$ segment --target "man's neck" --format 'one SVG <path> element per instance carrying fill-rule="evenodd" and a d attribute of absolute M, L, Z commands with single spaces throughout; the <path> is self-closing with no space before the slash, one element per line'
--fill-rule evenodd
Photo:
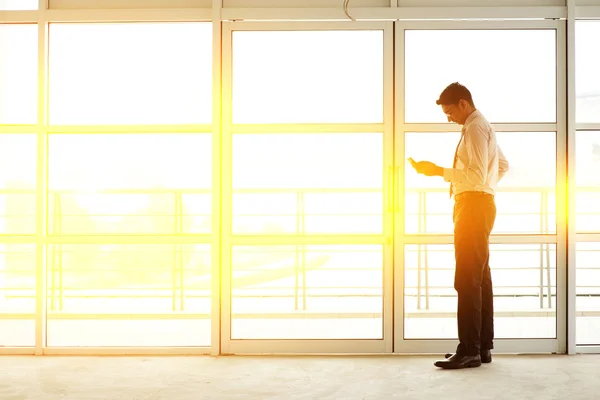
<path fill-rule="evenodd" d="M 472 115 L 472 114 L 476 112 L 478 110 L 474 107 L 471 107 L 466 118 L 465 117 L 465 121 L 463 125 L 463 126 L 466 125 L 467 122 Z"/>

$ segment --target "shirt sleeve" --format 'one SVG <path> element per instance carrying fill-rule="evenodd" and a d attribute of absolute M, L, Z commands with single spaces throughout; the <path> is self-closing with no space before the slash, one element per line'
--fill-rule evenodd
<path fill-rule="evenodd" d="M 467 163 L 463 169 L 449 168 L 444 168 L 443 177 L 447 182 L 462 184 L 469 184 L 475 186 L 480 185 L 484 185 L 487 175 L 489 153 L 488 150 L 488 135 L 484 126 L 477 124 L 473 124 L 465 131 L 464 144 L 467 154 Z"/>

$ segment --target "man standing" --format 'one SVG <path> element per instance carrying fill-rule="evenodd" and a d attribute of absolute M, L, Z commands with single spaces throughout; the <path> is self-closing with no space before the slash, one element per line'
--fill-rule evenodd
<path fill-rule="evenodd" d="M 453 83 L 444 89 L 436 103 L 441 106 L 449 121 L 463 126 L 461 137 L 456 149 L 452 168 L 442 168 L 428 161 L 417 162 L 408 159 L 417 172 L 429 176 L 440 176 L 450 183 L 450 195 L 454 194 L 455 200 L 453 218 L 454 223 L 455 275 L 454 286 L 458 296 L 458 306 L 457 315 L 459 344 L 455 354 L 446 354 L 446 359 L 435 362 L 434 366 L 450 369 L 477 367 L 484 363 L 491 362 L 491 352 L 494 334 L 492 281 L 489 264 L 489 237 L 495 222 L 496 212 L 494 197 L 497 184 L 508 169 L 508 163 L 496 141 L 496 135 L 492 127 L 480 111 L 475 108 L 470 91 L 464 86 L 458 83 Z"/>

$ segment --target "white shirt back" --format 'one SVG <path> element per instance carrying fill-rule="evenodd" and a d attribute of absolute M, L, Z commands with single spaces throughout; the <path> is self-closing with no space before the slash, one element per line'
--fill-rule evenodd
<path fill-rule="evenodd" d="M 508 161 L 497 143 L 496 134 L 491 125 L 479 110 L 475 110 L 467 119 L 462 129 L 462 134 L 456 155 L 456 164 L 451 168 L 445 168 L 443 178 L 453 185 L 452 190 L 455 195 L 468 191 L 475 191 L 484 192 L 495 195 L 497 184 L 508 170 Z"/>

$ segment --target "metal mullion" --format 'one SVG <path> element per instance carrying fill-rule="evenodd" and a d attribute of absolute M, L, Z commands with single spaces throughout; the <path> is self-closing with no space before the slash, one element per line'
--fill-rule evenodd
<path fill-rule="evenodd" d="M 383 53 L 384 57 L 383 64 L 384 73 L 383 126 L 383 143 L 384 163 L 381 168 L 383 193 L 382 205 L 383 231 L 386 241 L 383 246 L 382 287 L 383 302 L 382 307 L 383 316 L 382 320 L 383 324 L 382 331 L 386 353 L 393 353 L 394 343 L 394 231 L 395 199 L 393 195 L 397 178 L 397 171 L 394 167 L 394 144 L 395 100 L 394 95 L 395 91 L 394 84 L 395 79 L 394 62 L 394 22 L 387 22 L 384 28 Z M 387 179 L 390 168 L 392 180 Z M 390 198 L 392 203 L 385 207 Z M 388 186 L 386 191 L 386 182 Z"/>
<path fill-rule="evenodd" d="M 237 21 L 231 24 L 231 29 L 237 31 L 262 31 L 266 30 L 275 31 L 289 31 L 342 30 L 382 30 L 385 26 L 385 22 L 377 21 L 356 21 L 350 24 L 346 21 L 333 21 L 329 22 L 313 21 L 295 21 L 292 20 L 283 22 L 265 21 L 260 23 L 248 21 Z M 223 20 L 231 20 L 227 15 L 232 10 L 226 7 L 223 11 Z M 264 8 L 259 12 L 267 12 Z M 345 14 L 340 10 L 346 19 Z"/>
<path fill-rule="evenodd" d="M 212 10 L 209 8 L 161 8 L 157 9 L 53 9 L 47 10 L 47 22 L 56 23 L 74 22 L 79 23 L 93 23 L 97 22 L 110 23 L 114 22 L 118 23 L 139 22 L 203 22 L 212 20 Z"/>
<path fill-rule="evenodd" d="M 575 123 L 575 130 L 579 132 L 580 131 L 600 131 L 600 123 Z"/>
<path fill-rule="evenodd" d="M 206 347 L 119 347 L 58 347 L 54 346 L 49 348 L 45 348 L 43 354 L 46 355 L 94 355 L 117 356 L 134 356 L 143 355 L 148 356 L 152 355 L 156 356 L 179 355 L 206 355 L 210 354 L 210 349 Z"/>
<path fill-rule="evenodd" d="M 558 242 L 557 235 L 516 235 L 490 235 L 490 244 L 557 244 Z M 403 243 L 412 245 L 423 244 L 453 244 L 453 234 L 443 234 L 441 235 L 404 235 L 403 239 Z"/>
<path fill-rule="evenodd" d="M 52 0 L 52 8 L 61 10 L 78 9 L 134 9 L 162 8 L 166 7 L 177 8 L 197 8 L 199 7 L 210 8 L 212 0 L 128 0 L 126 3 L 121 0 Z"/>
<path fill-rule="evenodd" d="M 569 298 L 571 294 L 569 290 L 569 269 L 575 265 L 570 263 L 569 256 L 569 214 L 570 201 L 568 190 L 570 186 L 567 182 L 570 178 L 570 166 L 568 162 L 568 153 L 570 149 L 568 130 L 571 126 L 569 119 L 574 116 L 567 110 L 569 97 L 568 88 L 570 84 L 567 73 L 574 73 L 567 65 L 568 60 L 567 47 L 567 27 L 565 21 L 559 21 L 556 33 L 556 77 L 557 81 L 556 98 L 557 128 L 556 145 L 556 186 L 555 197 L 557 246 L 556 251 L 556 325 L 556 335 L 559 354 L 568 352 L 568 347 L 569 330 L 575 328 L 569 326 Z M 549 293 L 549 299 L 551 299 L 551 293 Z"/>
<path fill-rule="evenodd" d="M 600 233 L 574 233 L 573 231 L 573 238 L 572 240 L 570 235 L 570 240 L 574 241 L 575 243 L 586 242 L 588 243 L 593 242 L 600 242 Z"/>
<path fill-rule="evenodd" d="M 560 21 L 554 20 L 514 20 L 492 21 L 461 21 L 457 20 L 449 21 L 433 21 L 403 21 L 402 26 L 407 30 L 493 30 L 501 30 L 522 29 L 526 30 L 543 29 L 556 29 Z"/>
<path fill-rule="evenodd" d="M 230 354 L 259 355 L 278 354 L 285 353 L 290 355 L 299 354 L 380 354 L 385 351 L 385 345 L 384 341 L 375 339 L 371 340 L 353 339 L 336 340 L 318 339 L 307 339 L 290 340 L 280 339 L 266 340 L 245 339 L 241 340 L 233 340 L 230 346 Z M 295 344 L 294 350 L 290 352 L 290 342 Z"/>
<path fill-rule="evenodd" d="M 0 125 L 0 134 L 35 134 L 39 132 L 39 129 L 37 125 Z"/>
<path fill-rule="evenodd" d="M 586 344 L 582 345 L 578 345 L 576 349 L 577 353 L 580 354 L 598 354 L 600 351 L 600 344 L 594 345 L 596 344 Z"/>
<path fill-rule="evenodd" d="M 92 235 L 62 234 L 58 235 L 49 235 L 45 238 L 44 242 L 49 245 L 58 244 L 211 244 L 213 239 L 212 235 L 195 235 L 191 234 L 179 235 L 116 235 L 112 234 L 108 235 Z"/>
<path fill-rule="evenodd" d="M 333 245 L 340 244 L 347 245 L 354 244 L 358 245 L 362 244 L 367 245 L 384 245 L 388 242 L 388 238 L 383 235 L 303 235 L 275 236 L 267 235 L 261 236 L 258 235 L 254 236 L 232 236 L 229 240 L 231 246 L 262 245 L 266 246 L 277 245 L 287 245 L 292 246 L 304 244 L 305 245 Z"/>
<path fill-rule="evenodd" d="M 47 211 L 48 160 L 48 146 L 46 126 L 47 117 L 48 81 L 48 23 L 46 19 L 49 0 L 38 0 L 38 57 L 37 136 L 36 193 L 36 306 L 35 329 L 35 355 L 42 355 L 46 346 L 47 318 L 47 310 L 46 291 L 47 287 L 46 260 Z"/>
<path fill-rule="evenodd" d="M 231 134 L 257 134 L 280 133 L 303 133 L 307 134 L 316 133 L 380 133 L 386 129 L 384 123 L 362 124 L 356 123 L 338 124 L 332 123 L 330 124 L 235 124 L 231 126 Z"/>
<path fill-rule="evenodd" d="M 221 23 L 221 159 L 221 245 L 220 249 L 221 265 L 221 293 L 220 300 L 221 304 L 220 315 L 220 352 L 225 355 L 231 351 L 231 319 L 232 311 L 231 307 L 232 289 L 232 244 L 231 239 L 232 217 L 232 134 L 231 130 L 232 110 L 232 23 Z M 225 11 L 220 8 L 220 12 Z"/>
<path fill-rule="evenodd" d="M 522 354 L 529 354 L 555 352 L 559 352 L 556 339 L 551 338 L 533 338 L 529 339 L 494 339 L 494 351 L 497 353 Z M 410 339 L 400 343 L 399 352 L 416 355 L 419 354 L 444 353 L 448 351 L 449 345 L 455 345 L 457 339 Z"/>
<path fill-rule="evenodd" d="M 600 6 L 577 6 L 573 4 L 576 3 L 569 0 L 567 0 L 568 12 L 568 20 L 582 19 L 591 20 L 596 19 L 600 19 Z M 570 13 L 574 7 L 574 14 Z"/>
<path fill-rule="evenodd" d="M 491 123 L 497 133 L 502 132 L 556 132 L 558 128 L 557 123 Z M 437 123 L 403 123 L 403 129 L 407 132 L 460 132 L 460 128 L 457 124 Z"/>
<path fill-rule="evenodd" d="M 0 237 L 0 243 L 5 244 L 34 244 L 38 243 L 38 238 L 36 234 L 28 235 L 10 235 L 2 234 Z"/>
<path fill-rule="evenodd" d="M 224 131 L 222 125 L 222 62 L 223 28 L 221 18 L 223 0 L 213 0 L 212 9 L 213 44 L 212 53 L 212 92 L 213 98 L 212 121 L 212 228 L 211 263 L 211 335 L 210 354 L 214 356 L 221 354 L 221 348 L 222 344 L 221 337 L 223 327 L 221 323 L 222 313 L 222 300 L 224 291 L 222 286 L 223 254 L 222 228 L 223 214 L 222 202 L 223 196 L 223 165 L 222 154 L 223 150 L 222 141 Z"/>
<path fill-rule="evenodd" d="M 26 24 L 37 23 L 39 19 L 40 12 L 37 10 L 18 10 L 12 11 L 0 11 L 0 24 Z"/>
<path fill-rule="evenodd" d="M 31 347 L 3 347 L 1 348 L 0 349 L 0 355 L 4 356 L 11 355 L 9 356 L 22 355 L 36 355 L 35 350 L 35 348 Z"/>
<path fill-rule="evenodd" d="M 181 134 L 188 133 L 192 134 L 213 133 L 213 126 L 206 124 L 189 124 L 187 125 L 54 125 L 48 126 L 47 131 L 52 134 L 89 134 L 93 133 L 110 134 Z"/>
<path fill-rule="evenodd" d="M 395 47 L 394 58 L 395 80 L 394 86 L 395 90 L 394 149 L 394 159 L 396 176 L 395 183 L 394 216 L 394 282 L 394 327 L 393 352 L 398 352 L 404 339 L 405 308 L 404 304 L 405 268 L 405 213 L 404 208 L 406 196 L 406 188 L 404 184 L 405 168 L 405 139 L 406 135 L 405 112 L 405 33 L 403 22 L 395 22 Z"/>
<path fill-rule="evenodd" d="M 485 23 L 502 23 L 491 19 L 517 20 L 522 19 L 558 19 L 566 17 L 566 7 L 562 6 L 483 7 L 351 7 L 351 15 L 362 22 L 371 20 L 375 21 L 418 20 L 427 20 L 468 19 L 479 20 L 486 19 Z M 223 18 L 227 20 L 244 20 L 248 21 L 275 20 L 338 20 L 345 24 L 348 19 L 341 7 L 305 8 L 232 8 L 224 9 Z"/>

